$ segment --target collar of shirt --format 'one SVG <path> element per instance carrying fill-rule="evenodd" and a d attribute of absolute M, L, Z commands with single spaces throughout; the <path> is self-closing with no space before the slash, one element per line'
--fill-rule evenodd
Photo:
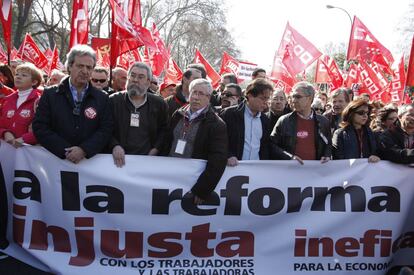
<path fill-rule="evenodd" d="M 136 109 L 137 109 L 143 106 L 147 101 L 147 94 L 146 92 L 144 99 L 144 101 L 142 103 L 137 106 L 135 105 L 133 101 L 130 97 L 128 93 L 127 95 L 128 99 L 134 107 Z"/>
<path fill-rule="evenodd" d="M 261 112 L 258 112 L 255 116 L 253 113 L 247 105 L 246 103 L 245 108 L 245 114 L 248 114 L 250 117 L 255 118 L 260 118 L 261 116 Z"/>
<path fill-rule="evenodd" d="M 192 113 L 189 104 L 186 108 L 187 110 L 185 112 L 185 117 L 190 121 L 191 121 L 198 117 L 208 106 L 205 107 L 193 113 Z"/>
<path fill-rule="evenodd" d="M 82 89 L 81 94 L 80 92 L 81 97 L 79 100 L 78 95 L 77 89 L 71 84 L 71 79 L 69 76 L 69 86 L 74 102 L 80 102 L 82 101 L 85 94 L 89 86 L 89 83 L 87 83 L 83 90 Z"/>
<path fill-rule="evenodd" d="M 313 119 L 314 115 L 314 113 L 312 110 L 310 114 L 308 117 L 304 116 L 297 112 L 297 115 L 301 118 L 307 120 L 309 120 Z"/>
<path fill-rule="evenodd" d="M 20 89 L 18 92 L 18 96 L 21 97 L 28 96 L 33 90 L 33 88 L 28 88 L 30 89 L 20 91 Z"/>

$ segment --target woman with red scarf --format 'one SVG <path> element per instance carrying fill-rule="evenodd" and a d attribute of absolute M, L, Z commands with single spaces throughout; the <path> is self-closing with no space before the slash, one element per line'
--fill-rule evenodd
<path fill-rule="evenodd" d="M 17 92 L 10 95 L 4 98 L 3 104 L 0 108 L 0 138 L 17 148 L 21 146 L 25 143 L 30 144 L 36 144 L 37 142 L 35 137 L 31 129 L 31 125 L 38 100 L 40 96 L 40 91 L 36 88 L 41 84 L 42 78 L 42 74 L 40 70 L 32 64 L 27 63 L 18 66 L 16 69 L 16 73 L 14 79 L 14 84 Z"/>

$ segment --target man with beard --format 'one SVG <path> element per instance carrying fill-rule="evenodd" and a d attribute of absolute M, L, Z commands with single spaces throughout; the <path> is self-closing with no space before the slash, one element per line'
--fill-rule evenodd
<path fill-rule="evenodd" d="M 67 55 L 66 68 L 70 76 L 62 80 L 59 85 L 45 89 L 39 101 L 34 120 L 32 124 L 33 131 L 39 143 L 52 153 L 61 158 L 77 164 L 83 159 L 92 157 L 96 154 L 101 153 L 106 147 L 111 136 L 113 123 L 110 111 L 108 97 L 106 93 L 92 86 L 90 82 L 91 75 L 96 63 L 96 54 L 94 50 L 88 46 L 84 45 L 75 45 Z"/>
<path fill-rule="evenodd" d="M 126 92 L 119 92 L 110 96 L 110 103 L 114 120 L 114 129 L 112 139 L 110 143 L 110 149 L 112 153 L 115 165 L 120 168 L 125 165 L 125 154 L 142 155 L 158 155 L 162 148 L 167 130 L 167 125 L 168 107 L 162 98 L 149 92 L 152 76 L 152 72 L 150 67 L 144 63 L 138 62 L 131 66 L 127 75 Z"/>

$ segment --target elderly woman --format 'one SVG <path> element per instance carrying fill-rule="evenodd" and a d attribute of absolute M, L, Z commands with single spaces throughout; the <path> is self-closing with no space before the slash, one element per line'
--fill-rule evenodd
<path fill-rule="evenodd" d="M 22 146 L 23 143 L 32 144 L 38 143 L 31 129 L 31 125 L 34 115 L 36 104 L 40 96 L 40 91 L 36 88 L 42 83 L 42 73 L 32 64 L 28 63 L 17 66 L 14 80 L 14 84 L 17 92 L 10 95 L 5 98 L 3 104 L 0 109 L 0 138 L 11 144 L 16 148 Z"/>
<path fill-rule="evenodd" d="M 375 136 L 367 124 L 371 109 L 369 103 L 363 99 L 358 99 L 349 103 L 347 107 L 343 110 L 342 115 L 343 120 L 339 127 L 341 127 L 334 132 L 332 141 L 333 147 L 333 159 L 345 159 L 368 158 L 368 162 L 376 163 L 381 159 L 376 154 L 377 149 Z"/>

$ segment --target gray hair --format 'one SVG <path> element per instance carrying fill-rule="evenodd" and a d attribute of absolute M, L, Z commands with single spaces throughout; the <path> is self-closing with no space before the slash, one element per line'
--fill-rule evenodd
<path fill-rule="evenodd" d="M 401 117 L 410 111 L 411 108 L 414 108 L 414 106 L 411 104 L 403 104 L 405 105 L 401 105 L 398 109 L 398 116 Z"/>
<path fill-rule="evenodd" d="M 213 88 L 211 84 L 207 79 L 201 78 L 200 79 L 196 79 L 191 82 L 189 86 L 189 89 L 190 93 L 195 86 L 200 85 L 205 85 L 208 89 L 208 94 L 211 95 L 213 91 Z"/>
<path fill-rule="evenodd" d="M 73 46 L 69 52 L 66 57 L 65 68 L 68 70 L 69 67 L 72 66 L 75 60 L 75 57 L 80 56 L 88 56 L 92 58 L 93 58 L 94 63 L 93 67 L 95 67 L 96 63 L 96 52 L 89 46 L 81 44 Z"/>
<path fill-rule="evenodd" d="M 314 98 L 314 99 L 311 105 L 312 108 L 321 107 L 323 108 L 323 104 L 321 100 L 318 98 Z"/>
<path fill-rule="evenodd" d="M 313 98 L 315 94 L 315 90 L 312 84 L 306 81 L 303 81 L 296 83 L 292 89 L 294 91 L 292 92 L 301 91 L 306 94 L 306 96 Z"/>
<path fill-rule="evenodd" d="M 144 69 L 147 71 L 147 76 L 150 81 L 152 80 L 152 76 L 153 76 L 151 68 L 146 64 L 142 62 L 136 62 L 129 68 L 128 72 L 128 76 L 129 76 L 133 68 L 137 68 Z"/>

